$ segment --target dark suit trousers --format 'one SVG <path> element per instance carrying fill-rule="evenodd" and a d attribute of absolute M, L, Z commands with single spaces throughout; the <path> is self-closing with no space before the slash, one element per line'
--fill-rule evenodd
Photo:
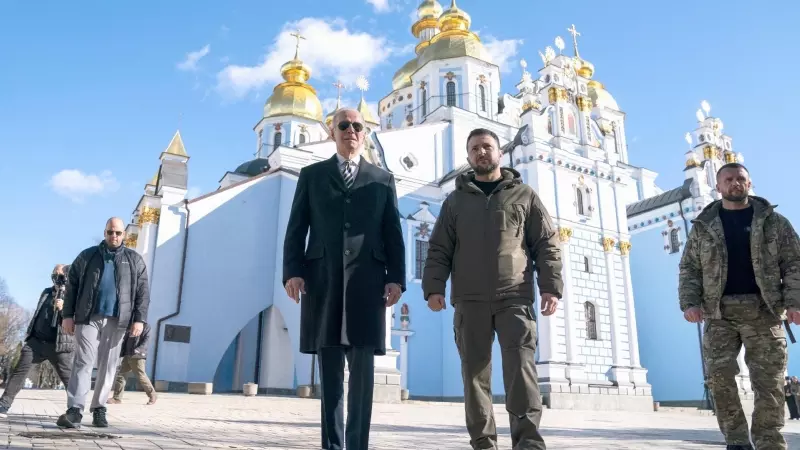
<path fill-rule="evenodd" d="M 320 372 L 322 408 L 322 448 L 329 450 L 341 450 L 345 448 L 345 441 L 347 450 L 367 450 L 368 446 L 372 409 L 374 378 L 374 349 L 355 347 L 323 347 L 318 352 Z M 345 356 L 349 366 L 347 423 L 345 431 L 344 420 L 344 366 Z"/>
<path fill-rule="evenodd" d="M 45 361 L 49 361 L 64 385 L 66 390 L 68 384 L 71 372 L 73 353 L 56 353 L 56 344 L 51 342 L 44 342 L 32 337 L 25 344 L 22 348 L 19 359 L 10 377 L 6 382 L 6 387 L 3 394 L 0 398 L 0 407 L 10 408 L 16 396 L 24 386 L 25 379 L 33 368 Z"/>

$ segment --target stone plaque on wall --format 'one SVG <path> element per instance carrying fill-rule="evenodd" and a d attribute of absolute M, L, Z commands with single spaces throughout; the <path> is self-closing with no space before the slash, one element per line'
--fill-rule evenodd
<path fill-rule="evenodd" d="M 188 343 L 190 342 L 191 328 L 190 326 L 170 325 L 166 325 L 165 328 L 164 342 L 173 342 Z"/>

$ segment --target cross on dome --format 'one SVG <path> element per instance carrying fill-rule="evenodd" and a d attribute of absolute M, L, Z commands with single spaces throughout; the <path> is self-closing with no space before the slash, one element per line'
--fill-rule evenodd
<path fill-rule="evenodd" d="M 572 24 L 571 28 L 566 29 L 572 35 L 573 39 L 574 52 L 576 57 L 579 57 L 577 38 L 577 36 L 578 36 L 582 35 L 576 29 L 574 24 Z"/>

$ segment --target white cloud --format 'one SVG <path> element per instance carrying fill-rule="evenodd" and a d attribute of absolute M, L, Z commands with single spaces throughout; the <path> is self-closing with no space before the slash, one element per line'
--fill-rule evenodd
<path fill-rule="evenodd" d="M 299 57 L 312 68 L 311 84 L 321 85 L 319 80 L 325 78 L 338 78 L 346 84 L 352 84 L 359 75 L 367 76 L 377 66 L 404 49 L 390 46 L 385 38 L 364 32 L 349 31 L 343 19 L 303 18 L 297 22 L 287 23 L 275 39 L 267 54 L 263 57 L 261 63 L 253 66 L 229 65 L 217 74 L 217 90 L 226 96 L 242 97 L 253 91 L 258 91 L 266 85 L 281 82 L 280 67 L 295 56 L 296 40 L 291 34 L 297 29 L 305 39 L 300 42 Z"/>
<path fill-rule="evenodd" d="M 389 12 L 390 10 L 389 0 L 366 0 L 366 2 L 372 5 L 375 12 L 382 13 Z"/>
<path fill-rule="evenodd" d="M 119 189 L 119 183 L 109 170 L 104 171 L 99 174 L 87 174 L 75 169 L 65 169 L 52 176 L 49 183 L 52 189 L 58 194 L 68 198 L 77 203 L 81 203 L 86 197 L 115 192 Z"/>
<path fill-rule="evenodd" d="M 177 64 L 177 68 L 181 70 L 188 71 L 192 71 L 197 70 L 197 63 L 210 52 L 210 45 L 208 44 L 199 50 L 187 53 L 185 60 Z"/>
<path fill-rule="evenodd" d="M 494 63 L 499 67 L 501 72 L 506 73 L 510 72 L 513 65 L 510 60 L 517 55 L 519 48 L 523 43 L 523 40 L 519 39 L 498 40 L 492 36 L 487 36 L 484 41 L 484 46 L 491 55 Z"/>

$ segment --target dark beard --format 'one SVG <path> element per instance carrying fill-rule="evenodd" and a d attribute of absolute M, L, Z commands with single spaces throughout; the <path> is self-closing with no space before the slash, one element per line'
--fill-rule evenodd
<path fill-rule="evenodd" d="M 476 175 L 477 175 L 481 176 L 490 174 L 495 171 L 498 166 L 498 164 L 488 164 L 490 165 L 484 167 L 479 165 L 477 165 L 471 166 Z"/>
<path fill-rule="evenodd" d="M 723 199 L 733 203 L 741 203 L 745 201 L 748 197 L 749 196 L 745 193 L 741 195 L 724 194 L 722 195 Z"/>

